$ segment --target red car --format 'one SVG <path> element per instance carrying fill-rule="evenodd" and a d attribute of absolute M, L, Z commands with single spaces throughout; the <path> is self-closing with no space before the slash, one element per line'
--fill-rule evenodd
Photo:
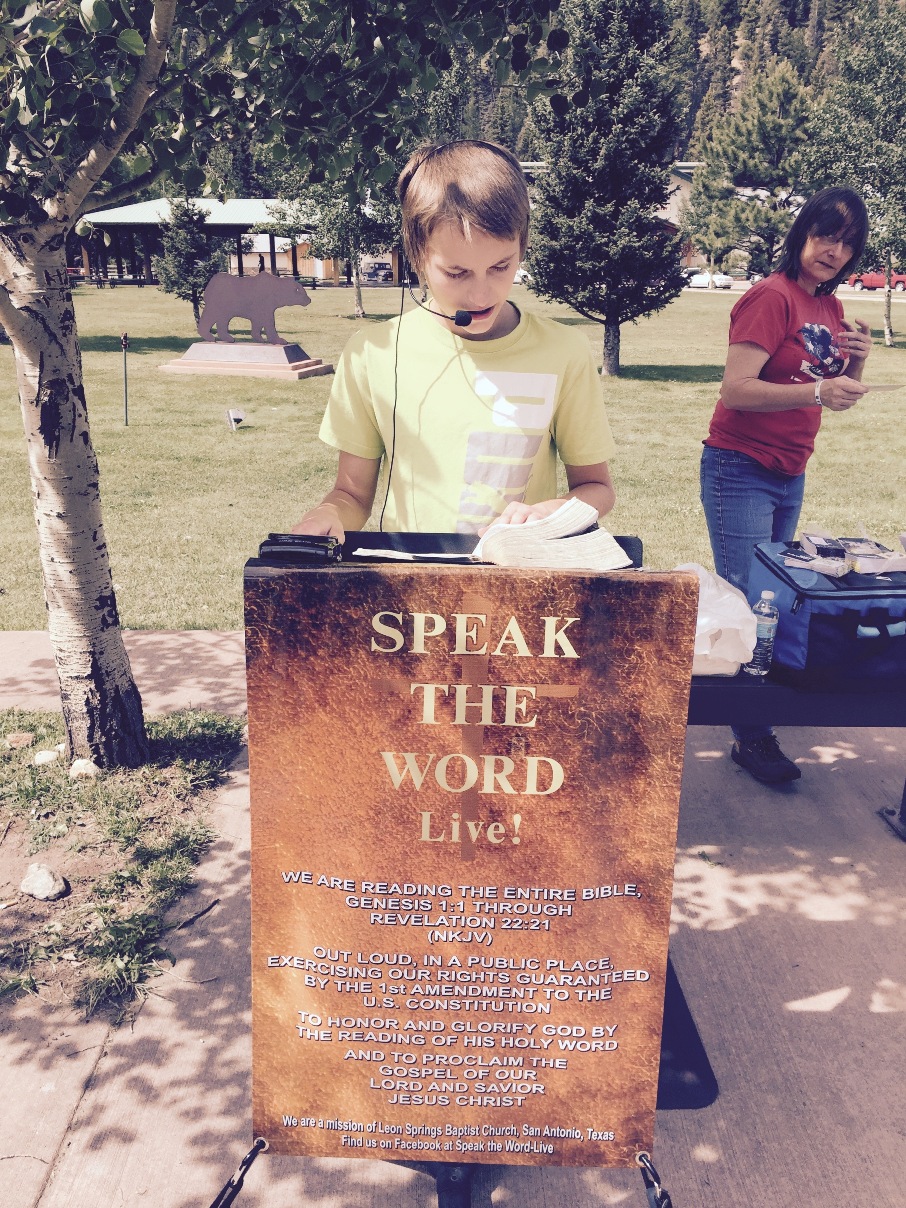
<path fill-rule="evenodd" d="M 856 274 L 849 278 L 849 283 L 854 289 L 859 290 L 865 289 L 872 290 L 885 288 L 885 275 L 883 271 L 869 271 Z M 891 278 L 891 284 L 893 289 L 899 292 L 906 290 L 906 274 L 892 271 Z"/>

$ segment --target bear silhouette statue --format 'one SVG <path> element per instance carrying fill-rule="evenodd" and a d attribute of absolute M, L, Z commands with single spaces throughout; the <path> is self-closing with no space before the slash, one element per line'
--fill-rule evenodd
<path fill-rule="evenodd" d="M 227 343 L 236 343 L 229 331 L 230 322 L 236 317 L 248 319 L 251 324 L 251 337 L 254 342 L 281 345 L 288 343 L 277 334 L 275 323 L 275 310 L 290 305 L 309 306 L 311 299 L 303 286 L 293 278 L 278 277 L 267 272 L 244 276 L 235 276 L 225 272 L 218 272 L 210 279 L 204 290 L 203 309 L 198 322 L 198 331 L 203 340 Z"/>
<path fill-rule="evenodd" d="M 236 276 L 226 273 L 216 273 L 205 286 L 203 310 L 197 326 L 201 340 L 193 343 L 183 355 L 161 365 L 162 371 L 186 374 L 246 375 L 256 377 L 298 379 L 333 373 L 333 365 L 309 355 L 298 343 L 289 343 L 278 335 L 275 324 L 275 310 L 285 306 L 309 306 L 311 299 L 303 286 L 292 277 L 281 278 L 266 271 L 248 276 Z M 251 340 L 236 341 L 229 331 L 230 322 L 236 318 L 247 318 L 251 325 Z"/>

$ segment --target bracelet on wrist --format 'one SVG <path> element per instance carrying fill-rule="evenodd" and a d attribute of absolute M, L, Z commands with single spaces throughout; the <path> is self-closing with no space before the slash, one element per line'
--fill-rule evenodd
<path fill-rule="evenodd" d="M 815 405 L 822 408 L 826 405 L 822 401 L 820 392 L 821 384 L 823 379 L 817 378 L 814 385 L 814 397 Z"/>

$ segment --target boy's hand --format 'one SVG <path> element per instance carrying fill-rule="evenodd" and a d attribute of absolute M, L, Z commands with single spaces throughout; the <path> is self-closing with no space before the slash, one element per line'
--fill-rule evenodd
<path fill-rule="evenodd" d="M 305 514 L 297 524 L 290 530 L 292 533 L 319 536 L 333 536 L 342 542 L 345 538 L 345 532 L 336 507 L 331 504 L 323 503 Z"/>
<path fill-rule="evenodd" d="M 541 519 L 551 514 L 564 503 L 564 499 L 554 499 L 530 505 L 519 502 L 510 503 L 492 524 L 522 524 L 529 520 Z M 479 536 L 483 536 L 491 524 L 477 530 Z"/>
<path fill-rule="evenodd" d="M 336 482 L 333 488 L 320 504 L 306 512 L 291 532 L 300 534 L 319 536 L 332 536 L 344 542 L 347 525 L 350 531 L 361 529 L 368 520 L 374 500 L 381 459 L 367 459 L 341 451 L 339 458 Z"/>

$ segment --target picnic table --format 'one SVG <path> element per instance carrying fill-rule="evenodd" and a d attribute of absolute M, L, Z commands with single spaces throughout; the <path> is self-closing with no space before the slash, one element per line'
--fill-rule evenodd
<path fill-rule="evenodd" d="M 764 679 L 741 674 L 732 677 L 720 676 L 692 676 L 687 725 L 727 725 L 823 726 L 867 728 L 906 726 L 906 688 L 893 682 L 879 686 L 877 681 L 835 691 L 811 691 L 790 687 L 770 672 Z M 877 812 L 906 841 L 906 783 L 899 808 L 883 807 Z"/>

